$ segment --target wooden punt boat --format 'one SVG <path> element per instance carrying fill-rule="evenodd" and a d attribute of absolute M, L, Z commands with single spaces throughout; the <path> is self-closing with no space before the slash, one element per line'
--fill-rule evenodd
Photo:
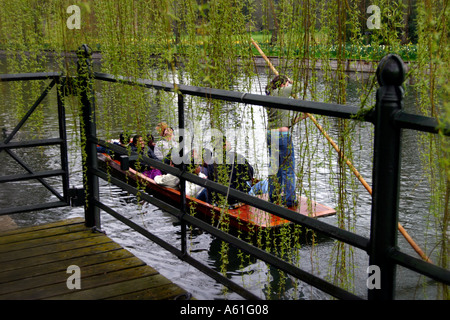
<path fill-rule="evenodd" d="M 195 212 L 195 216 L 209 223 L 217 224 L 219 217 L 225 213 L 229 222 L 231 228 L 235 231 L 245 232 L 267 230 L 275 230 L 287 225 L 291 225 L 292 222 L 271 214 L 259 209 L 246 204 L 242 204 L 233 208 L 229 207 L 225 208 L 218 207 L 190 196 L 186 196 L 186 204 L 190 212 Z M 121 170 L 119 161 L 112 159 L 108 154 L 98 153 L 98 157 L 99 165 L 104 168 L 109 165 L 111 174 L 115 177 L 141 187 L 145 186 L 145 192 L 172 205 L 179 205 L 181 199 L 179 190 L 162 186 L 158 184 L 153 180 L 131 168 L 126 171 Z M 333 215 L 337 212 L 329 207 L 303 197 L 301 197 L 298 206 L 290 209 L 304 215 L 317 218 Z M 259 197 L 267 199 L 267 195 L 265 195 Z"/>

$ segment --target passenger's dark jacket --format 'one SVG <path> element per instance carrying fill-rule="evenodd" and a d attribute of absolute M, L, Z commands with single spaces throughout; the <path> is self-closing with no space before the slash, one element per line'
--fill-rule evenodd
<path fill-rule="evenodd" d="M 241 155 L 234 152 L 228 152 L 223 158 L 223 164 L 215 162 L 212 164 L 208 165 L 208 179 L 230 187 L 248 194 L 250 187 L 247 181 L 252 181 L 254 172 L 253 168 L 249 163 L 246 158 Z M 213 192 L 209 192 L 209 199 L 211 199 L 213 203 L 218 201 L 217 193 Z M 231 205 L 239 201 L 229 196 L 228 203 Z M 229 178 L 231 173 L 231 179 Z"/>

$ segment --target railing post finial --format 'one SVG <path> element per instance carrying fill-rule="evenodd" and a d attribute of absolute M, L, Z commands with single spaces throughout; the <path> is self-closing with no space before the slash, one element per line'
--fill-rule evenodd
<path fill-rule="evenodd" d="M 368 299 L 385 300 L 394 300 L 396 265 L 389 256 L 389 251 L 397 246 L 399 188 L 400 182 L 401 130 L 392 119 L 402 108 L 403 91 L 401 87 L 405 78 L 405 70 L 403 62 L 399 56 L 390 53 L 380 61 L 376 73 L 377 79 L 380 87 L 377 91 L 375 113 L 375 127 L 373 169 L 373 185 L 370 244 L 370 265 L 378 267 L 381 272 L 381 289 L 369 289 Z"/>
<path fill-rule="evenodd" d="M 405 76 L 406 72 L 404 64 L 402 60 L 398 55 L 394 54 L 388 54 L 381 59 L 378 65 L 376 72 L 377 79 L 380 86 L 401 86 L 405 80 Z"/>
<path fill-rule="evenodd" d="M 78 74 L 86 74 L 92 75 L 93 70 L 92 69 L 92 63 L 91 61 L 92 51 L 88 45 L 87 44 L 83 44 L 78 48 L 77 53 L 78 60 L 77 64 L 77 68 Z"/>

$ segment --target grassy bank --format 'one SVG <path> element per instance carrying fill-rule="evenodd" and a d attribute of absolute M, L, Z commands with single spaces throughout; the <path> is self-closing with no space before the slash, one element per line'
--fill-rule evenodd
<path fill-rule="evenodd" d="M 405 61 L 415 61 L 417 57 L 418 46 L 414 44 L 407 44 L 395 48 L 390 46 L 382 45 L 358 45 L 348 42 L 341 48 L 336 45 L 321 44 L 320 39 L 315 39 L 315 44 L 307 47 L 299 47 L 294 44 L 288 43 L 281 45 L 279 43 L 271 44 L 271 34 L 264 32 L 250 32 L 243 38 L 249 41 L 236 38 L 234 52 L 242 52 L 251 50 L 254 57 L 260 55 L 256 48 L 250 44 L 250 37 L 256 41 L 267 56 L 295 58 L 322 59 L 336 59 L 340 58 L 346 60 L 378 61 L 384 56 L 389 53 L 393 53 L 397 54 Z M 170 44 L 171 49 L 175 53 L 182 54 L 188 50 L 188 47 L 195 46 L 198 50 L 202 50 L 204 46 L 208 44 L 210 40 L 208 35 L 198 35 L 195 43 L 184 37 L 180 37 L 177 44 L 175 36 Z M 143 50 L 153 52 L 157 55 L 160 55 L 161 44 L 157 42 L 159 39 L 142 39 L 130 42 L 136 47 L 132 50 L 138 53 Z M 104 44 L 94 39 L 89 45 L 96 51 L 103 51 Z M 52 45 L 49 43 L 42 43 L 42 50 L 52 50 Z M 5 51 L 14 50 L 14 48 L 7 48 L 6 45 L 0 42 L 0 49 Z M 76 51 L 77 47 L 73 47 L 68 51 Z"/>

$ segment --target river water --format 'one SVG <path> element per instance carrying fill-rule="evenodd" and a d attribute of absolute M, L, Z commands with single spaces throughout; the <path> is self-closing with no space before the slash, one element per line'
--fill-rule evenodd
<path fill-rule="evenodd" d="M 158 246 L 102 212 L 102 227 L 109 236 L 171 280 L 190 292 L 198 299 L 242 299 L 236 294 L 229 291 L 193 267 L 181 261 Z M 405 129 L 403 137 L 400 212 L 400 221 L 411 236 L 422 248 L 432 248 L 435 241 L 432 236 L 434 231 L 428 212 L 429 198 L 429 187 L 423 173 L 416 133 Z M 337 207 L 334 183 L 337 157 L 313 125 L 300 124 L 294 131 L 298 167 L 303 166 L 314 168 L 305 178 L 304 189 L 312 199 L 331 207 Z M 260 261 L 252 259 L 242 262 L 235 250 L 231 249 L 228 256 L 227 276 L 262 298 L 267 299 L 330 299 L 328 295 L 301 282 L 296 283 L 288 276 L 286 287 L 281 295 L 275 293 L 280 274 Z M 139 203 L 124 191 L 101 180 L 101 200 L 116 210 L 170 243 L 179 247 L 181 234 L 176 218 L 152 205 Z M 255 166 L 261 178 L 267 173 L 267 156 L 264 129 L 264 109 L 256 106 L 234 105 L 228 121 L 240 123 L 239 139 L 235 140 L 238 151 L 244 153 Z M 296 254 L 299 258 L 299 266 L 325 279 L 334 272 L 335 241 L 323 239 L 315 244 L 303 244 Z M 0 208 L 37 203 L 57 199 L 36 181 L 28 181 L 24 183 L 4 183 L 0 190 Z M 436 299 L 436 287 L 432 280 L 425 279 L 402 267 L 397 268 L 397 299 Z M 371 124 L 359 124 L 354 131 L 353 156 L 355 167 L 371 186 L 373 133 Z M 355 233 L 368 237 L 370 232 L 370 195 L 360 184 L 348 190 L 353 203 L 348 213 Z M 43 101 L 42 125 L 39 130 L 28 122 L 12 141 L 33 139 L 40 129 L 43 138 L 53 138 L 58 136 L 58 131 L 55 90 Z M 220 270 L 220 242 L 206 233 L 195 230 L 189 236 L 188 245 L 192 256 L 213 268 Z M 59 148 L 51 146 L 38 148 L 18 149 L 14 151 L 36 171 L 60 168 Z M 12 216 L 17 226 L 27 226 L 74 217 L 84 217 L 83 207 L 66 208 L 17 214 Z M 81 155 L 76 143 L 79 133 L 71 108 L 66 108 L 69 141 L 70 187 L 82 187 Z M 358 249 L 353 249 L 348 265 L 355 293 L 363 297 L 367 295 L 366 285 L 368 260 L 367 254 Z M 10 132 L 18 122 L 10 107 L 14 100 L 12 83 L 0 83 L 0 126 Z M 0 175 L 7 175 L 24 171 L 4 152 L 0 152 Z M 348 105 L 356 100 L 358 82 L 350 75 L 348 90 Z M 260 94 L 268 77 L 262 72 L 249 91 Z M 415 256 L 414 252 L 405 240 L 399 235 L 399 246 L 403 251 Z M 326 129 L 334 138 L 337 131 L 336 121 L 331 120 Z M 25 105 L 31 105 L 36 98 L 24 90 L 23 97 Z M 48 183 L 61 190 L 60 181 L 56 179 L 47 179 Z M 336 226 L 337 217 L 333 216 L 321 220 Z M 414 106 L 408 98 L 404 103 L 408 111 L 414 112 Z M 188 118 L 187 127 L 193 130 L 198 123 Z M 97 92 L 98 107 L 102 107 L 102 93 Z M 5 60 L 0 65 L 0 74 L 5 72 Z M 202 130 L 207 129 L 207 122 L 201 122 Z"/>

